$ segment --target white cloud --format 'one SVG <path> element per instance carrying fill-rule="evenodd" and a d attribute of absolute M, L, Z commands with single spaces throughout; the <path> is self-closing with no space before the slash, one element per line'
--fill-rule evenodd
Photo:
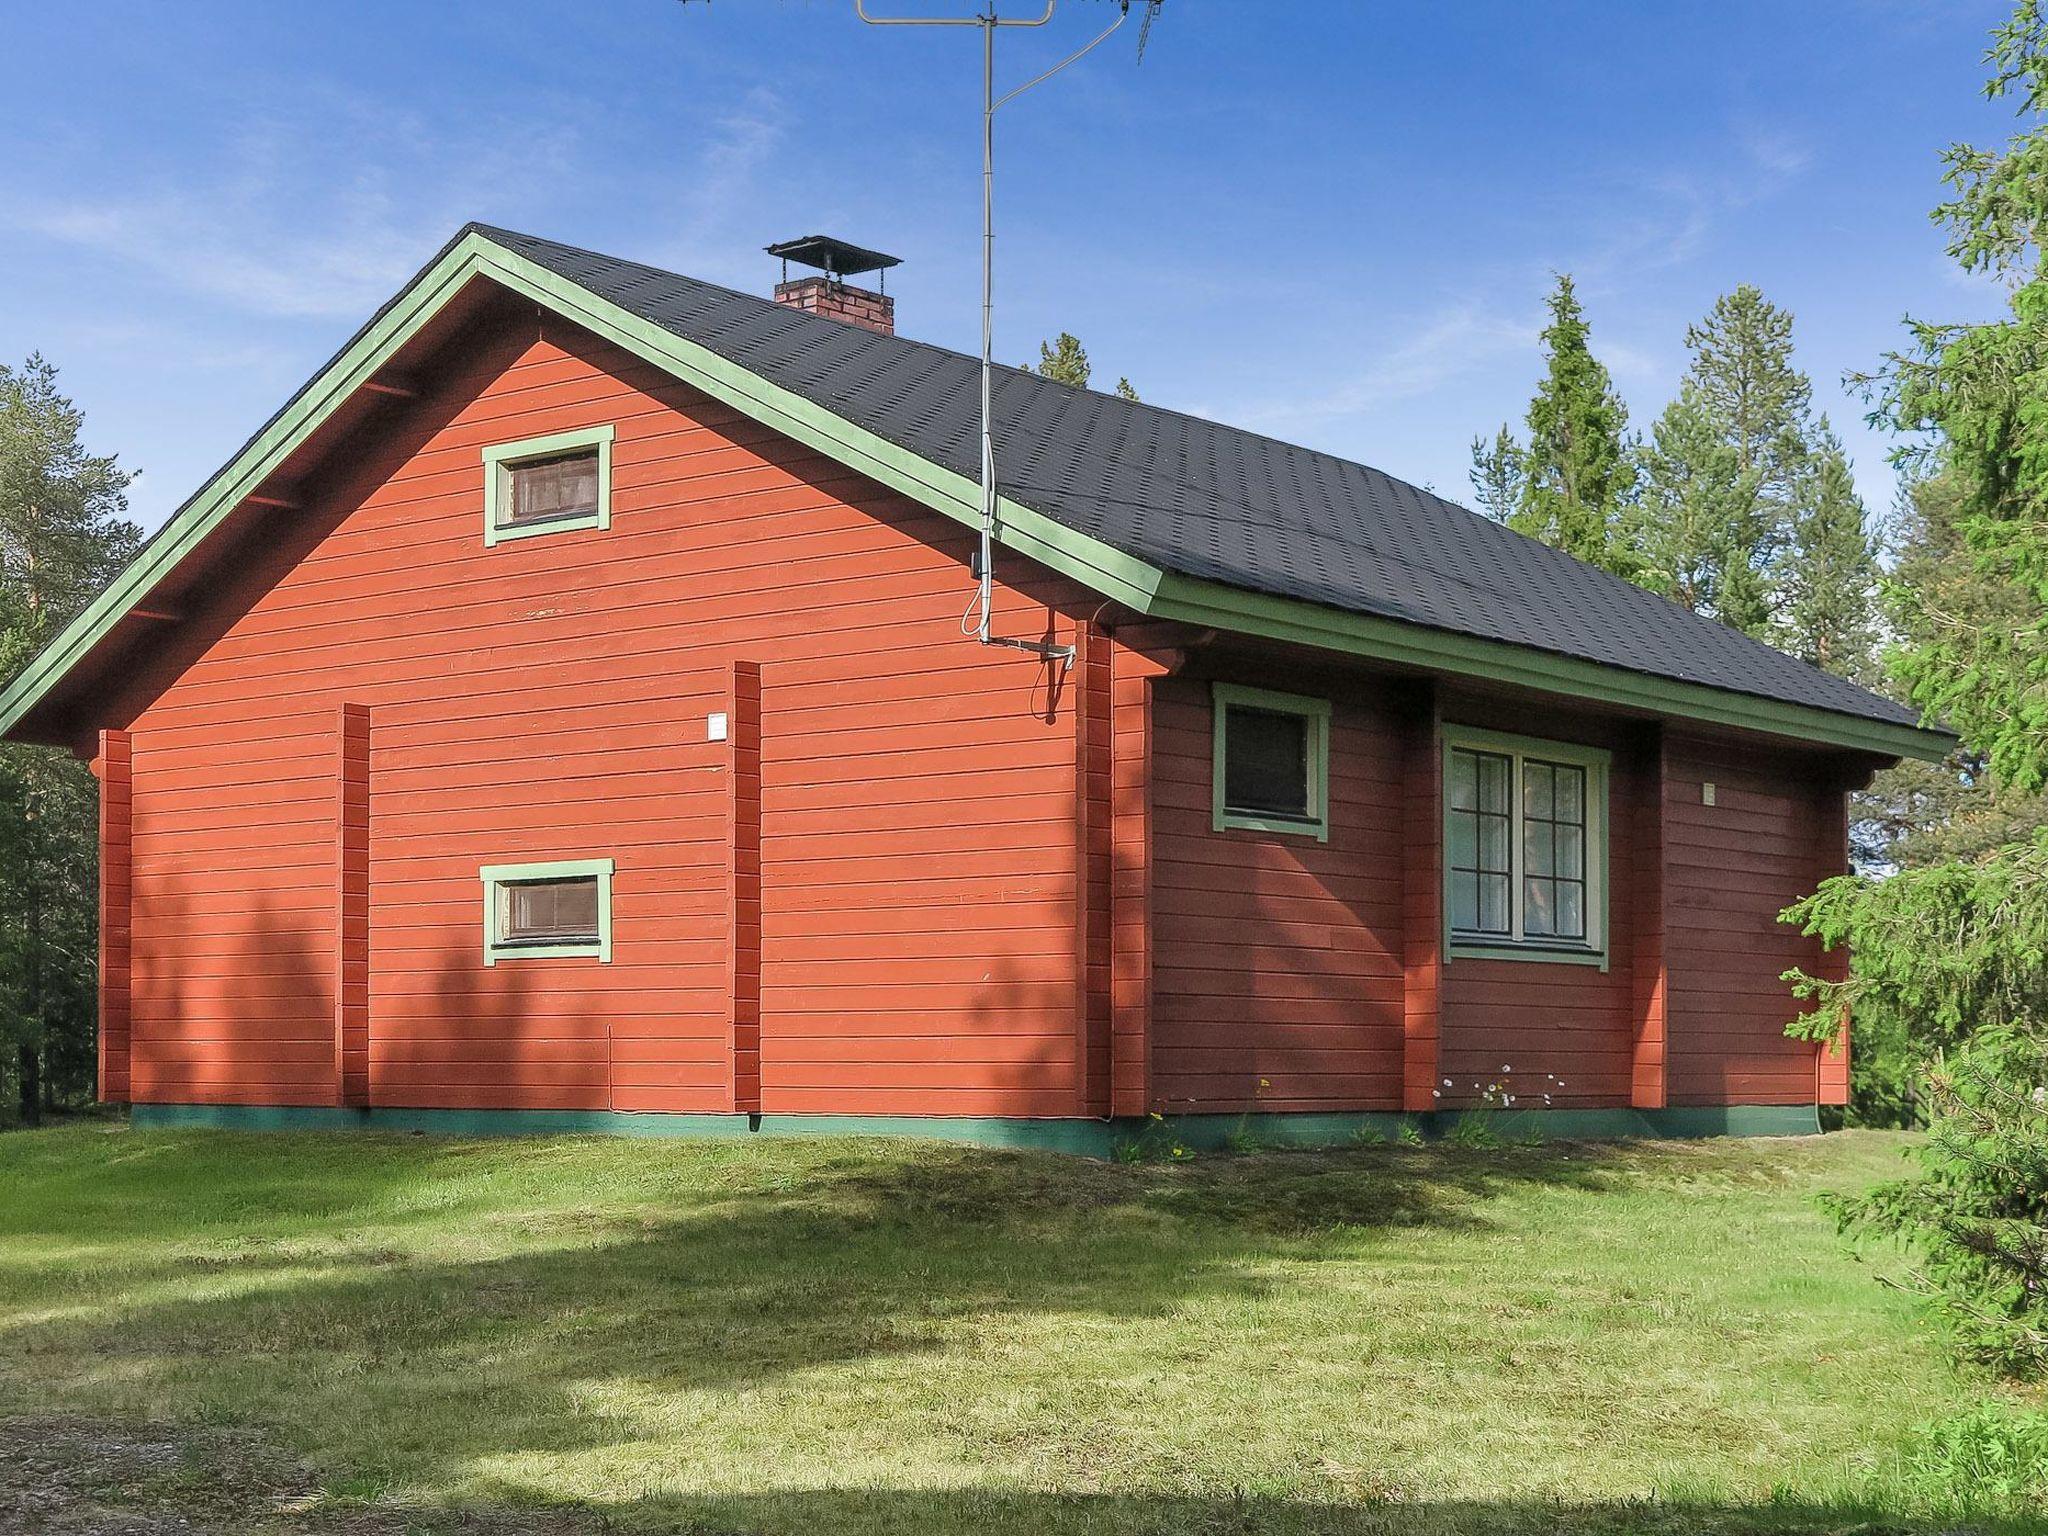
<path fill-rule="evenodd" d="M 1221 413 L 1227 419 L 1279 436 L 1307 431 L 1340 419 L 1361 417 L 1394 403 L 1419 398 L 1476 373 L 1503 355 L 1532 350 L 1541 327 L 1534 315 L 1509 317 L 1466 303 L 1440 312 L 1408 337 L 1367 364 L 1316 393 L 1295 399 L 1270 401 Z"/>
<path fill-rule="evenodd" d="M 504 188 L 556 179 L 575 158 L 573 129 L 480 122 L 453 141 L 430 134 L 418 120 L 373 103 L 332 94 L 293 118 L 259 118 L 243 126 L 201 172 L 113 186 L 87 196 L 48 195 L 17 188 L 0 219 L 22 231 L 140 268 L 179 290 L 249 314 L 278 318 L 360 318 L 373 309 L 465 220 L 504 200 Z"/>

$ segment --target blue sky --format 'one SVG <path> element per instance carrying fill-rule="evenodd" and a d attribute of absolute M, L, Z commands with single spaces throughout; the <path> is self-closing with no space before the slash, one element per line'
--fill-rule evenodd
<path fill-rule="evenodd" d="M 1013 362 L 1062 327 L 1083 337 L 1103 385 L 1126 373 L 1150 400 L 1330 449 L 1465 499 L 1469 440 L 1526 409 L 1551 272 L 1576 273 L 1600 353 L 1645 427 L 1676 387 L 1686 324 L 1744 280 L 1795 312 L 1800 359 L 1847 439 L 1874 510 L 1890 502 L 1891 474 L 1840 379 L 1898 342 L 1902 314 L 1965 320 L 1994 312 L 1998 294 L 1955 273 L 1929 220 L 1944 143 L 2006 137 L 2013 118 L 1980 96 L 1983 45 L 2005 2 L 1388 4 L 1169 0 L 1139 64 L 1133 26 L 999 118 L 997 346 Z M 0 0 L 0 359 L 43 351 L 87 413 L 90 443 L 138 469 L 135 515 L 154 528 L 466 218 L 483 218 L 764 293 L 775 277 L 764 243 L 820 230 L 898 253 L 899 329 L 969 351 L 976 345 L 978 182 L 976 33 L 861 27 L 850 0 L 445 0 L 438 4 Z M 1083 41 L 1112 14 L 1103 0 L 1063 0 L 1051 27 L 1004 36 L 998 75 L 1013 84 Z"/>

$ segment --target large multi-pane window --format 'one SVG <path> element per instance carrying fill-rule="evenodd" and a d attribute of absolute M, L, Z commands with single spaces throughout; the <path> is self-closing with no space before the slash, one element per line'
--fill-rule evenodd
<path fill-rule="evenodd" d="M 1589 750 L 1474 732 L 1456 732 L 1449 737 L 1445 763 L 1445 860 L 1447 917 L 1453 948 L 1595 955 L 1604 948 L 1604 913 L 1599 864 L 1604 829 L 1605 757 Z"/>

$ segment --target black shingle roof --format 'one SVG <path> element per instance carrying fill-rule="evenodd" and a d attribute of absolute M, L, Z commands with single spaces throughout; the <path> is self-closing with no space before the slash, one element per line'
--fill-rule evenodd
<path fill-rule="evenodd" d="M 1917 726 L 1918 714 L 1389 475 L 1357 463 L 1166 409 L 1053 382 L 1006 366 L 995 376 L 998 476 L 1004 495 L 1067 527 L 1169 572 L 1875 721 Z M 978 478 L 978 359 L 916 340 L 879 334 L 684 276 L 500 228 L 475 226 L 486 237 L 635 314 L 966 478 Z"/>

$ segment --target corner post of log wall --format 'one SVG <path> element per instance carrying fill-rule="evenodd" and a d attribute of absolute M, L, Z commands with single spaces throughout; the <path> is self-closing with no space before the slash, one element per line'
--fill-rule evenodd
<path fill-rule="evenodd" d="M 1433 682 L 1418 684 L 1406 703 L 1402 758 L 1402 965 L 1404 982 L 1402 1108 L 1410 1113 L 1433 1110 L 1440 1076 L 1444 922 L 1441 845 L 1443 756 L 1440 702 Z"/>
<path fill-rule="evenodd" d="M 762 682 L 759 662 L 735 661 L 726 682 L 727 750 L 727 990 L 726 1049 L 730 1106 L 734 1112 L 756 1114 L 761 1108 L 762 788 Z"/>
<path fill-rule="evenodd" d="M 1662 725 L 1645 726 L 1625 771 L 1616 821 L 1628 839 L 1630 910 L 1629 916 L 1632 1032 L 1631 1106 L 1641 1109 L 1661 1109 L 1667 1105 L 1669 975 L 1667 953 L 1665 827 L 1668 775 Z"/>
<path fill-rule="evenodd" d="M 1111 657 L 1111 815 L 1110 860 L 1111 1114 L 1138 1117 L 1151 1109 L 1152 918 L 1151 907 L 1152 820 L 1150 802 L 1151 682 L 1164 668 L 1121 643 Z"/>
<path fill-rule="evenodd" d="M 1075 723 L 1077 1066 L 1078 1112 L 1097 1117 L 1111 1114 L 1112 1010 L 1112 837 L 1113 755 L 1112 640 L 1092 622 L 1076 625 L 1073 689 Z"/>
<path fill-rule="evenodd" d="M 1816 882 L 1849 872 L 1849 790 L 1843 778 L 1829 778 L 1822 784 L 1816 821 L 1819 840 Z M 1816 1045 L 1816 1104 L 1839 1106 L 1849 1103 L 1851 1054 L 1850 1021 L 1845 1013 L 1834 1040 Z M 1818 978 L 1839 982 L 1848 979 L 1851 957 L 1846 947 L 1839 946 L 1816 955 L 1812 972 Z"/>
<path fill-rule="evenodd" d="M 97 1092 L 102 1103 L 127 1103 L 131 1094 L 132 988 L 132 741 L 127 731 L 100 731 L 94 769 L 100 783 L 99 894 L 100 957 L 97 1014 L 98 1057 Z"/>
<path fill-rule="evenodd" d="M 337 769 L 335 1059 L 336 1101 L 339 1106 L 361 1108 L 370 1103 L 369 1018 L 370 711 L 366 705 L 344 704 L 339 709 Z"/>

